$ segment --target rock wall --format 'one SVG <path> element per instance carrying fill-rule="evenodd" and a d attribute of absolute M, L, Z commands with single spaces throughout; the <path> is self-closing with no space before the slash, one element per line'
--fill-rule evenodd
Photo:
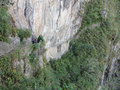
<path fill-rule="evenodd" d="M 103 79 L 105 79 L 104 84 L 104 86 L 108 87 L 109 90 L 119 90 L 120 89 L 119 85 L 120 87 L 120 80 L 119 82 L 120 72 L 120 66 L 119 68 L 120 62 L 120 41 L 119 41 L 114 45 L 113 45 L 112 49 L 112 53 L 110 57 L 112 57 L 108 60 L 108 64 L 106 70 L 106 77 Z"/>
<path fill-rule="evenodd" d="M 18 48 L 19 44 L 20 46 L 20 42 L 19 38 L 15 37 L 16 38 L 10 38 L 10 43 L 8 43 L 0 41 L 0 57 L 5 55 L 13 51 Z"/>
<path fill-rule="evenodd" d="M 46 45 L 45 44 L 45 48 L 47 49 L 46 56 L 47 54 L 47 58 L 57 58 L 61 56 L 65 51 L 65 50 L 67 51 L 69 46 L 67 42 L 76 34 L 78 29 L 80 28 L 82 20 L 82 16 L 84 12 L 84 9 L 85 1 L 90 1 L 88 0 L 12 0 L 13 4 L 14 3 L 11 7 L 10 5 L 9 11 L 13 18 L 13 20 L 15 24 L 18 28 L 25 28 L 32 29 L 32 34 L 36 36 L 37 38 L 40 34 L 41 35 L 44 37 Z M 57 52 L 57 46 L 63 48 L 64 48 L 64 50 L 60 52 Z M 50 47 L 50 51 L 49 49 Z"/>
<path fill-rule="evenodd" d="M 119 90 L 120 89 L 119 85 L 120 87 L 119 83 L 120 84 L 119 78 L 120 76 L 120 41 L 119 41 L 115 44 L 113 44 L 111 43 L 110 47 L 111 45 L 110 49 L 111 49 L 109 54 L 106 60 L 106 64 L 104 68 L 103 75 L 101 79 L 101 82 L 99 87 L 98 90 L 105 90 L 103 89 L 110 90 Z"/>

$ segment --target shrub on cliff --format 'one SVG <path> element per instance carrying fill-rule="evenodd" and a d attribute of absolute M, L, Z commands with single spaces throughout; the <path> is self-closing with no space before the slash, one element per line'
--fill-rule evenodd
<path fill-rule="evenodd" d="M 42 36 L 40 35 L 38 38 L 38 42 L 43 42 L 44 40 Z"/>
<path fill-rule="evenodd" d="M 32 47 L 33 51 L 41 48 L 45 45 L 45 42 L 43 36 L 40 35 L 37 39 L 34 40 L 36 41 L 31 41 L 35 43 L 32 44 Z"/>
<path fill-rule="evenodd" d="M 9 41 L 9 36 L 14 36 L 15 37 L 17 33 L 17 31 L 16 26 L 15 28 L 12 24 L 10 15 L 9 15 L 7 7 L 0 7 L 0 41 L 7 42 Z"/>
<path fill-rule="evenodd" d="M 26 30 L 20 29 L 18 31 L 18 36 L 20 39 L 20 41 L 23 41 L 23 39 L 26 39 L 30 37 L 31 35 L 31 31 L 27 29 Z"/>
<path fill-rule="evenodd" d="M 0 41 L 8 41 L 8 38 L 11 33 L 12 25 L 11 27 L 10 21 L 10 17 L 7 11 L 7 8 L 0 7 Z"/>
<path fill-rule="evenodd" d="M 5 89 L 2 88 L 5 86 L 9 87 L 9 89 L 10 90 L 14 90 L 12 89 L 10 89 L 10 85 L 11 87 L 13 84 L 13 87 L 15 83 L 20 82 L 21 81 L 23 76 L 22 75 L 21 73 L 17 71 L 17 68 L 13 68 L 13 64 L 14 60 L 19 60 L 20 54 L 19 52 L 21 51 L 17 50 L 13 52 L 6 56 L 1 57 L 0 60 L 0 90 L 8 90 L 8 89 L 5 88 Z"/>

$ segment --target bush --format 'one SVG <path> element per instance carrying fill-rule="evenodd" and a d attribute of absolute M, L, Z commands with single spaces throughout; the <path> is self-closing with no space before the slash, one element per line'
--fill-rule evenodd
<path fill-rule="evenodd" d="M 35 67 L 36 66 L 38 62 L 38 58 L 37 55 L 36 55 L 32 53 L 29 55 L 29 60 L 32 66 Z"/>
<path fill-rule="evenodd" d="M 30 37 L 31 37 L 31 31 L 27 29 L 26 30 L 20 29 L 18 31 L 18 36 L 20 39 L 20 41 L 23 41 L 24 37 L 26 39 Z"/>
<path fill-rule="evenodd" d="M 7 86 L 8 87 L 12 86 L 16 83 L 22 80 L 22 74 L 19 72 L 17 72 L 17 69 L 13 68 L 13 62 L 14 60 L 18 60 L 19 58 L 19 51 L 19 50 L 12 53 L 7 56 L 4 56 L 0 58 L 0 79 L 1 77 L 0 83 L 0 87 L 2 85 L 3 86 Z M 10 90 L 12 90 L 11 88 Z"/>
<path fill-rule="evenodd" d="M 36 39 L 35 40 L 37 41 L 33 41 L 34 43 L 33 42 L 32 47 L 33 51 L 41 48 L 45 45 L 45 42 L 42 36 L 41 35 Z"/>
<path fill-rule="evenodd" d="M 40 42 L 44 42 L 44 40 L 42 36 L 41 35 L 39 36 L 37 42 L 38 40 L 38 44 Z"/>
<path fill-rule="evenodd" d="M 7 38 L 11 35 L 12 25 L 10 23 L 10 17 L 7 11 L 7 8 L 0 7 L 0 38 L 1 36 L 0 41 L 8 41 L 9 38 Z"/>
<path fill-rule="evenodd" d="M 5 7 L 0 7 L 0 41 L 8 42 L 9 40 L 9 36 L 14 36 L 15 37 L 17 33 L 17 31 L 16 27 L 13 27 L 11 23 L 11 18 L 7 11 L 8 9 Z"/>
<path fill-rule="evenodd" d="M 96 23 L 102 21 L 103 19 L 101 12 L 102 12 L 103 6 L 102 2 L 104 1 L 100 0 L 91 0 L 90 2 L 86 4 L 85 14 L 83 18 L 84 19 L 82 23 L 82 27 L 80 28 L 84 28 L 84 26 L 88 26 L 94 23 Z"/>

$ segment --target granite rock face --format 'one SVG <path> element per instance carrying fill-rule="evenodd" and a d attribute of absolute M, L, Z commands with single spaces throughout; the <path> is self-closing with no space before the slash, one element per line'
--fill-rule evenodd
<path fill-rule="evenodd" d="M 57 58 L 59 57 L 68 50 L 69 44 L 69 40 L 76 34 L 78 29 L 80 28 L 84 11 L 84 5 L 86 1 L 90 1 L 88 0 L 12 0 L 13 4 L 14 2 L 13 6 L 10 6 L 9 11 L 13 18 L 13 20 L 15 24 L 18 28 L 25 28 L 30 29 L 32 30 L 32 34 L 36 36 L 37 37 L 40 35 L 42 35 L 44 39 L 46 44 L 45 47 L 47 49 L 46 53 L 46 57 L 49 59 L 50 58 Z M 63 51 L 60 49 L 64 48 L 64 50 Z"/>

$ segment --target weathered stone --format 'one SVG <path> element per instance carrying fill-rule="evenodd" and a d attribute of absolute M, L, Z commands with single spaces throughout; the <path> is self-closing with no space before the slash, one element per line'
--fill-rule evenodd
<path fill-rule="evenodd" d="M 32 33 L 37 37 L 40 35 L 42 35 L 45 40 L 46 46 L 45 44 L 45 48 L 49 51 L 45 52 L 47 53 L 47 57 L 52 57 L 48 55 L 53 55 L 52 58 L 56 58 L 61 56 L 61 54 L 59 55 L 55 49 L 56 48 L 57 50 L 57 46 L 61 45 L 64 46 L 63 43 L 65 43 L 71 39 L 77 32 L 77 31 L 81 25 L 82 17 L 80 11 L 82 10 L 83 12 L 84 2 L 87 0 L 12 0 L 13 3 L 14 1 L 14 5 L 9 8 L 9 11 L 13 18 L 15 22 L 15 25 L 19 28 L 25 28 L 32 29 Z M 69 45 L 66 45 L 66 49 L 65 49 L 66 51 Z M 52 47 L 54 52 L 51 52 L 52 50 L 51 51 Z M 49 49 L 50 47 L 50 51 Z M 65 52 L 64 50 L 63 52 Z M 54 53 L 56 52 L 56 54 Z"/>
<path fill-rule="evenodd" d="M 10 38 L 10 43 L 2 42 L 0 42 L 0 56 L 2 56 L 9 53 L 14 50 L 18 48 L 17 47 L 20 45 L 20 41 L 18 37 L 14 38 Z"/>

